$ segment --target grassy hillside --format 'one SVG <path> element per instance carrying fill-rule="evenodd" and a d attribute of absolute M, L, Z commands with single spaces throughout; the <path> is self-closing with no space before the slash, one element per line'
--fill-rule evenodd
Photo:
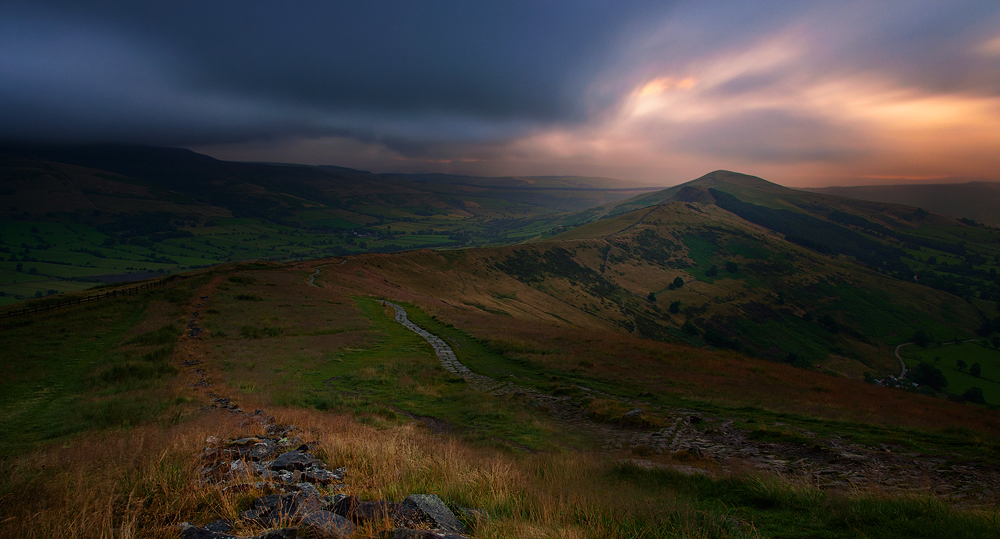
<path fill-rule="evenodd" d="M 283 423 L 295 423 L 330 467 L 347 466 L 346 493 L 368 499 L 398 500 L 412 492 L 436 492 L 451 506 L 480 508 L 487 516 L 466 521 L 475 537 L 911 537 L 980 537 L 996 534 L 995 499 L 982 492 L 996 473 L 997 412 L 794 368 L 732 352 L 641 339 L 609 321 L 552 299 L 557 285 L 546 278 L 544 290 L 503 275 L 495 288 L 484 288 L 484 277 L 500 270 L 473 262 L 503 263 L 502 249 L 376 254 L 290 265 L 230 265 L 179 276 L 162 289 L 140 296 L 2 323 L 1 344 L 17 353 L 3 355 L 5 400 L 0 401 L 0 468 L 6 479 L 0 487 L 3 535 L 66 535 L 96 537 L 124 530 L 135 537 L 175 537 L 179 522 L 236 518 L 239 534 L 252 535 L 263 529 L 236 517 L 266 491 L 227 488 L 200 480 L 206 438 L 260 435 L 252 410 L 263 409 Z M 683 433 L 693 441 L 727 435 L 734 448 L 797 452 L 799 461 L 832 468 L 814 487 L 796 467 L 783 474 L 767 472 L 769 463 L 746 452 L 723 460 L 711 452 L 653 452 L 641 444 L 606 448 L 608 437 L 651 436 L 680 417 L 690 424 Z M 413 321 L 445 340 L 475 373 L 513 382 L 519 391 L 485 393 L 445 371 L 426 342 L 396 323 L 382 298 L 402 303 Z M 838 484 L 828 478 L 862 477 L 888 465 L 889 480 Z M 624 424 L 618 414 L 643 407 L 643 424 Z M 387 523 L 361 526 L 357 537 L 378 537 Z M 591 418 L 562 416 L 566 406 L 581 406 Z M 245 416 L 217 406 L 219 396 L 247 411 Z M 418 270 L 433 266 L 442 276 L 431 282 Z M 204 330 L 196 338 L 181 329 L 193 323 Z M 961 497 L 947 495 L 947 484 L 960 486 Z M 838 470 L 863 457 L 847 476 Z M 653 471 L 621 460 L 638 458 Z"/>
<path fill-rule="evenodd" d="M 802 247 L 713 205 L 675 202 L 588 224 L 543 242 L 449 253 L 417 253 L 386 259 L 388 280 L 420 293 L 487 313 L 570 324 L 577 327 L 614 329 L 643 338 L 737 350 L 741 353 L 802 366 L 822 365 L 860 379 L 864 371 L 887 374 L 899 371 L 891 349 L 921 330 L 937 341 L 972 337 L 982 321 L 977 306 L 955 295 L 873 271 L 844 258 L 835 258 Z"/>
<path fill-rule="evenodd" d="M 147 277 L 151 274 L 201 267 L 228 261 L 256 259 L 288 260 L 373 251 L 382 252 L 421 248 L 453 248 L 465 245 L 511 243 L 550 233 L 546 216 L 625 198 L 637 190 L 611 179 L 563 177 L 521 178 L 485 178 L 439 175 L 378 175 L 342 168 L 223 162 L 185 150 L 118 146 L 9 146 L 0 149 L 0 305 L 34 297 L 83 289 L 97 282 Z"/>
<path fill-rule="evenodd" d="M 143 275 L 240 259 L 293 259 L 376 250 L 454 247 L 481 242 L 512 243 L 532 236 L 530 244 L 442 255 L 414 253 L 398 278 L 429 296 L 453 299 L 486 312 L 566 322 L 583 327 L 612 328 L 648 339 L 730 349 L 749 355 L 850 376 L 894 374 L 898 364 L 888 350 L 920 333 L 937 342 L 991 336 L 998 328 L 1000 232 L 920 210 L 795 191 L 751 176 L 719 171 L 686 184 L 594 210 L 608 216 L 571 229 L 564 223 L 592 218 L 597 213 L 565 213 L 509 222 L 505 233 L 478 240 L 454 227 L 493 227 L 503 220 L 453 214 L 423 216 L 346 230 L 303 229 L 245 217 L 211 216 L 219 207 L 190 201 L 167 213 L 74 214 L 48 217 L 61 223 L 9 220 L 1 237 L 5 260 L 0 261 L 4 301 L 86 288 L 95 277 L 111 280 L 124 271 Z M 610 185 L 609 180 L 568 178 L 483 178 L 421 176 L 389 179 L 457 188 L 532 193 L 536 187 L 571 190 Z M 113 177 L 89 169 L 31 161 L 68 175 L 67 186 Z M 132 183 L 137 200 L 162 187 L 139 181 Z M 317 205 L 294 214 L 307 217 L 326 208 Z M 167 218 L 188 210 L 189 221 Z M 641 204 L 653 204 L 624 214 L 620 211 Z"/>

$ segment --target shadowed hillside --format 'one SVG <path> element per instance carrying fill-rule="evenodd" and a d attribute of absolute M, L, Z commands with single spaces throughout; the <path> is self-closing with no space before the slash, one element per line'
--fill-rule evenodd
<path fill-rule="evenodd" d="M 992 182 L 971 182 L 950 184 L 874 185 L 805 189 L 812 192 L 870 201 L 918 207 L 955 217 L 969 219 L 996 226 L 1000 224 L 1000 183 Z"/>
<path fill-rule="evenodd" d="M 548 216 L 625 198 L 649 188 L 635 188 L 607 178 L 548 177 L 492 178 L 440 175 L 378 175 L 346 168 L 226 162 L 180 149 L 127 146 L 40 146 L 8 145 L 0 148 L 0 259 L 0 305 L 35 297 L 84 289 L 98 282 L 147 278 L 150 274 L 197 268 L 228 261 L 254 259 L 287 260 L 366 252 L 390 252 L 424 247 L 439 248 L 511 243 L 551 233 Z"/>

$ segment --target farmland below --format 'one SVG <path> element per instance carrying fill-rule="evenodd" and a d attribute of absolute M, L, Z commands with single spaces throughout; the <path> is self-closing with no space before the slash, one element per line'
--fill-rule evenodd
<path fill-rule="evenodd" d="M 632 187 L 610 179 L 563 177 L 525 178 L 485 178 L 437 175 L 378 175 L 348 169 L 222 162 L 187 151 L 140 147 L 17 147 L 0 148 L 0 306 L 29 298 L 89 288 L 95 283 L 131 280 L 237 260 L 293 260 L 345 254 L 512 243 L 552 234 L 554 226 L 545 216 L 623 199 L 651 188 Z"/>
<path fill-rule="evenodd" d="M 0 323 L 0 462 L 0 535 L 176 537 L 181 523 L 226 520 L 242 536 L 265 534 L 267 522 L 249 517 L 267 493 L 295 497 L 314 489 L 326 496 L 323 507 L 355 522 L 357 537 L 378 537 L 394 528 L 392 519 L 364 519 L 334 502 L 336 493 L 394 504 L 410 494 L 436 492 L 475 537 L 980 537 L 997 535 L 1000 426 L 1000 230 L 916 208 L 793 191 L 754 177 L 720 170 L 675 188 L 638 194 L 610 180 L 587 178 L 488 178 L 378 175 L 338 168 L 225 163 L 175 149 L 22 148 L 4 158 L 0 298 L 8 304 Z M 275 472 L 241 452 L 262 444 L 309 452 L 344 482 L 303 486 L 304 470 Z M 156 281 L 132 294 L 34 312 L 32 306 L 85 296 L 93 285 L 109 290 L 123 280 Z M 910 373 L 901 381 L 897 349 Z"/>

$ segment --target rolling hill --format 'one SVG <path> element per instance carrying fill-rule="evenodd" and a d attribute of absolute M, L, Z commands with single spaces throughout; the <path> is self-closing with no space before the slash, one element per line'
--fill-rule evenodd
<path fill-rule="evenodd" d="M 731 349 L 750 355 L 802 366 L 821 366 L 860 379 L 865 371 L 881 375 L 900 371 L 891 350 L 920 332 L 936 343 L 991 336 L 996 329 L 1000 231 L 917 209 L 801 192 L 748 176 L 720 171 L 683 185 L 603 208 L 608 215 L 549 238 L 519 245 L 482 248 L 446 253 L 417 252 L 383 259 L 377 272 L 389 283 L 467 309 L 519 319 L 563 323 L 575 327 L 613 329 L 649 339 Z M 619 213 L 637 204 L 655 205 Z"/>
<path fill-rule="evenodd" d="M 548 233 L 551 228 L 542 217 L 622 199 L 649 188 L 634 188 L 611 179 L 564 177 L 485 178 L 439 175 L 378 175 L 345 168 L 227 162 L 179 149 L 130 146 L 42 146 L 8 145 L 0 148 L 0 254 L 0 305 L 29 297 L 82 289 L 101 281 L 132 279 L 235 260 L 256 259 L 287 260 L 372 251 L 393 251 L 424 247 L 441 248 L 515 242 Z"/>
<path fill-rule="evenodd" d="M 9 479 L 0 495 L 6 535 L 74 535 L 134 525 L 158 536 L 177 536 L 179 522 L 230 521 L 241 536 L 267 532 L 251 511 L 278 495 L 296 497 L 315 488 L 331 500 L 398 500 L 412 492 L 436 492 L 479 537 L 560 536 L 855 537 L 982 537 L 995 535 L 997 460 L 1000 353 L 988 340 L 952 344 L 953 340 L 988 339 L 996 330 L 995 278 L 1000 231 L 918 209 L 795 191 L 749 176 L 719 171 L 684 185 L 587 211 L 544 213 L 517 225 L 558 228 L 514 244 L 510 235 L 490 245 L 377 253 L 354 251 L 327 257 L 303 240 L 320 232 L 232 214 L 233 210 L 188 197 L 174 202 L 197 225 L 158 220 L 155 212 L 52 215 L 48 221 L 8 221 L 3 234 L 16 264 L 75 243 L 91 226 L 106 255 L 162 255 L 169 244 L 253 255 L 276 233 L 275 249 L 298 248 L 307 261 L 225 263 L 178 273 L 140 294 L 0 320 L 0 369 L 0 469 Z M 343 484 L 289 485 L 243 452 L 271 445 L 313 453 L 344 478 Z M 912 370 L 936 364 L 952 383 L 941 392 L 929 386 L 900 391 L 865 382 L 900 370 L 894 349 L 919 334 L 926 338 L 901 352 Z M 393 521 L 363 519 L 343 504 L 322 505 L 355 520 L 358 537 L 376 537 L 395 528 Z M 134 179 L 136 204 L 185 194 Z M 45 162 L 79 185 L 95 171 Z M 962 402 L 973 385 L 986 403 Z M 964 358 L 981 366 L 974 376 L 957 362 Z"/>

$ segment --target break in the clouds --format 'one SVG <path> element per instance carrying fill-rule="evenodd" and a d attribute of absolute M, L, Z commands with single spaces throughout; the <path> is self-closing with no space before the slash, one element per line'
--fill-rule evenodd
<path fill-rule="evenodd" d="M 486 174 L 601 174 L 670 184 L 718 168 L 730 168 L 800 185 L 826 178 L 904 176 L 997 176 L 1000 161 L 1000 6 L 994 2 L 611 2 L 352 2 L 304 1 L 281 4 L 257 1 L 145 3 L 111 1 L 82 3 L 36 1 L 0 5 L 0 137 L 35 140 L 136 142 L 191 147 L 223 158 L 334 164 L 384 171 L 441 171 Z"/>

